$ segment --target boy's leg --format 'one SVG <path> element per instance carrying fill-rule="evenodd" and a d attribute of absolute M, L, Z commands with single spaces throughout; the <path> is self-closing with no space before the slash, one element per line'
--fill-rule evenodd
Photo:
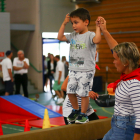
<path fill-rule="evenodd" d="M 81 113 L 86 113 L 89 105 L 89 96 L 85 97 L 81 97 L 82 101 L 81 106 Z"/>
<path fill-rule="evenodd" d="M 79 110 L 78 102 L 77 99 L 76 94 L 68 94 L 69 99 L 73 107 L 73 109 L 78 110 Z"/>
<path fill-rule="evenodd" d="M 85 123 L 89 121 L 89 120 L 86 114 L 89 104 L 89 96 L 88 94 L 91 87 L 93 83 L 93 76 L 94 72 L 92 71 L 88 71 L 90 72 L 82 72 L 79 74 L 79 78 L 77 79 L 79 79 L 78 86 L 77 94 L 81 97 L 82 100 L 81 105 L 81 112 L 77 119 L 76 119 L 75 123 Z"/>
<path fill-rule="evenodd" d="M 73 109 L 71 113 L 68 117 L 67 119 L 69 123 L 71 123 L 75 122 L 75 121 L 79 115 L 81 110 L 79 108 L 77 99 L 76 94 L 68 94 L 69 99 L 73 107 Z"/>
<path fill-rule="evenodd" d="M 88 96 L 86 97 L 81 97 L 82 101 L 81 106 L 81 112 L 77 119 L 76 119 L 75 123 L 80 123 L 80 124 L 89 122 L 89 120 L 86 114 L 89 104 L 89 97 Z"/>
<path fill-rule="evenodd" d="M 69 77 L 67 87 L 67 93 L 71 104 L 73 108 L 72 112 L 71 113 L 68 117 L 68 119 L 67 117 L 68 122 L 74 122 L 77 118 L 79 115 L 81 110 L 79 108 L 77 99 L 76 94 L 76 92 L 78 85 L 77 77 L 78 79 L 77 75 L 78 77 L 78 72 L 74 71 L 71 71 L 69 75 Z"/>
<path fill-rule="evenodd" d="M 64 117 L 65 124 L 67 125 L 71 124 L 75 124 L 75 122 L 68 122 L 67 117 Z"/>

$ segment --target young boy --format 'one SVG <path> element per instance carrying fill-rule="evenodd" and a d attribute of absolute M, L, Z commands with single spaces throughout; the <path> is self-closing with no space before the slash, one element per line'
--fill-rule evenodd
<path fill-rule="evenodd" d="M 58 36 L 58 40 L 70 42 L 70 57 L 69 68 L 70 72 L 69 77 L 67 88 L 67 93 L 70 101 L 73 107 L 72 113 L 67 118 L 69 122 L 71 122 L 75 121 L 75 123 L 85 123 L 89 121 L 87 116 L 85 114 L 88 108 L 89 102 L 89 98 L 88 96 L 89 90 L 93 83 L 93 79 L 95 71 L 95 60 L 96 46 L 95 44 L 99 43 L 101 40 L 101 36 L 100 27 L 96 25 L 96 36 L 94 32 L 92 32 L 88 31 L 88 26 L 90 22 L 90 16 L 89 12 L 85 9 L 84 8 L 80 8 L 70 13 L 72 14 L 67 14 L 66 17 L 59 30 Z M 69 35 L 64 35 L 64 31 L 66 24 L 70 21 L 71 21 L 74 31 Z M 79 108 L 77 99 L 76 94 L 81 97 L 82 101 L 81 110 Z"/>

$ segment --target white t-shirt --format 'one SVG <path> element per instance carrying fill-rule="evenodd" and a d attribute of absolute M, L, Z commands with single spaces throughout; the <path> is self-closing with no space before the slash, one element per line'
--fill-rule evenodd
<path fill-rule="evenodd" d="M 24 60 L 22 61 L 21 62 L 18 57 L 14 58 L 13 65 L 14 66 L 19 67 L 23 67 L 24 66 L 24 62 L 23 61 L 25 61 L 29 66 L 29 59 L 28 58 L 24 58 Z M 14 69 L 14 74 L 24 74 L 28 73 L 28 69 L 23 69 L 16 71 Z"/>
<path fill-rule="evenodd" d="M 10 75 L 9 77 L 8 69 L 11 69 L 12 72 L 12 64 L 11 59 L 7 58 L 5 58 L 5 60 L 4 58 L 0 64 L 1 65 L 2 65 L 3 81 L 7 81 L 11 80 Z"/>
<path fill-rule="evenodd" d="M 51 70 L 55 69 L 54 68 L 54 63 L 50 63 L 51 65 Z"/>
<path fill-rule="evenodd" d="M 90 71 L 95 70 L 95 58 L 96 48 L 96 44 L 94 44 L 93 39 L 95 37 L 95 33 L 89 31 L 83 34 L 76 33 L 75 31 L 70 34 L 65 35 L 66 39 L 67 37 L 67 42 L 70 42 L 70 55 L 69 66 L 69 70 L 78 71 Z"/>
<path fill-rule="evenodd" d="M 59 71 L 62 71 L 62 73 L 60 81 L 62 81 L 63 82 L 65 78 L 64 77 L 65 73 L 64 66 L 63 62 L 60 61 L 60 59 L 57 63 L 55 77 L 55 81 L 58 81 L 59 75 Z"/>

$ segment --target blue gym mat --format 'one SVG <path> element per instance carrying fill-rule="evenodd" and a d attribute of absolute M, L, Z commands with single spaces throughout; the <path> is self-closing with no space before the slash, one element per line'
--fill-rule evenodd
<path fill-rule="evenodd" d="M 46 108 L 47 108 L 49 116 L 49 118 L 61 117 L 62 115 L 56 112 L 55 112 L 48 108 L 38 103 L 27 98 L 22 96 L 23 95 L 11 95 L 7 96 L 2 96 L 0 97 L 18 106 L 19 107 L 20 107 L 25 110 L 33 114 L 42 119 L 44 118 L 44 112 Z"/>

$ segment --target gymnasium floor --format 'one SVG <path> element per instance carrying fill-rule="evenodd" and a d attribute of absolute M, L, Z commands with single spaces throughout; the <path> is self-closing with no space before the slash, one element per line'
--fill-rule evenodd
<path fill-rule="evenodd" d="M 58 99 L 54 98 L 56 99 L 52 99 L 52 96 L 50 92 L 46 92 L 48 93 L 41 93 L 39 94 L 39 98 L 38 103 L 39 103 L 45 106 L 52 106 L 54 112 L 55 111 L 56 111 L 57 108 L 57 112 L 61 113 L 62 112 L 62 108 L 57 105 L 56 104 L 56 100 Z M 94 100 L 91 99 L 90 102 L 93 108 L 97 110 L 97 112 L 96 112 L 98 116 L 102 116 L 111 117 L 113 114 L 113 109 L 114 109 L 113 107 L 107 108 L 100 107 L 95 104 Z M 24 128 L 22 127 L 10 125 L 2 125 L 2 127 L 4 135 L 6 134 L 10 134 L 15 133 L 24 132 Z M 30 98 L 35 98 L 35 94 L 33 94 L 28 97 Z M 30 131 L 40 129 L 38 128 L 31 128 Z M 100 94 L 104 94 L 103 91 L 102 93 L 98 93 Z M 59 109 L 61 110 L 58 110 Z"/>

